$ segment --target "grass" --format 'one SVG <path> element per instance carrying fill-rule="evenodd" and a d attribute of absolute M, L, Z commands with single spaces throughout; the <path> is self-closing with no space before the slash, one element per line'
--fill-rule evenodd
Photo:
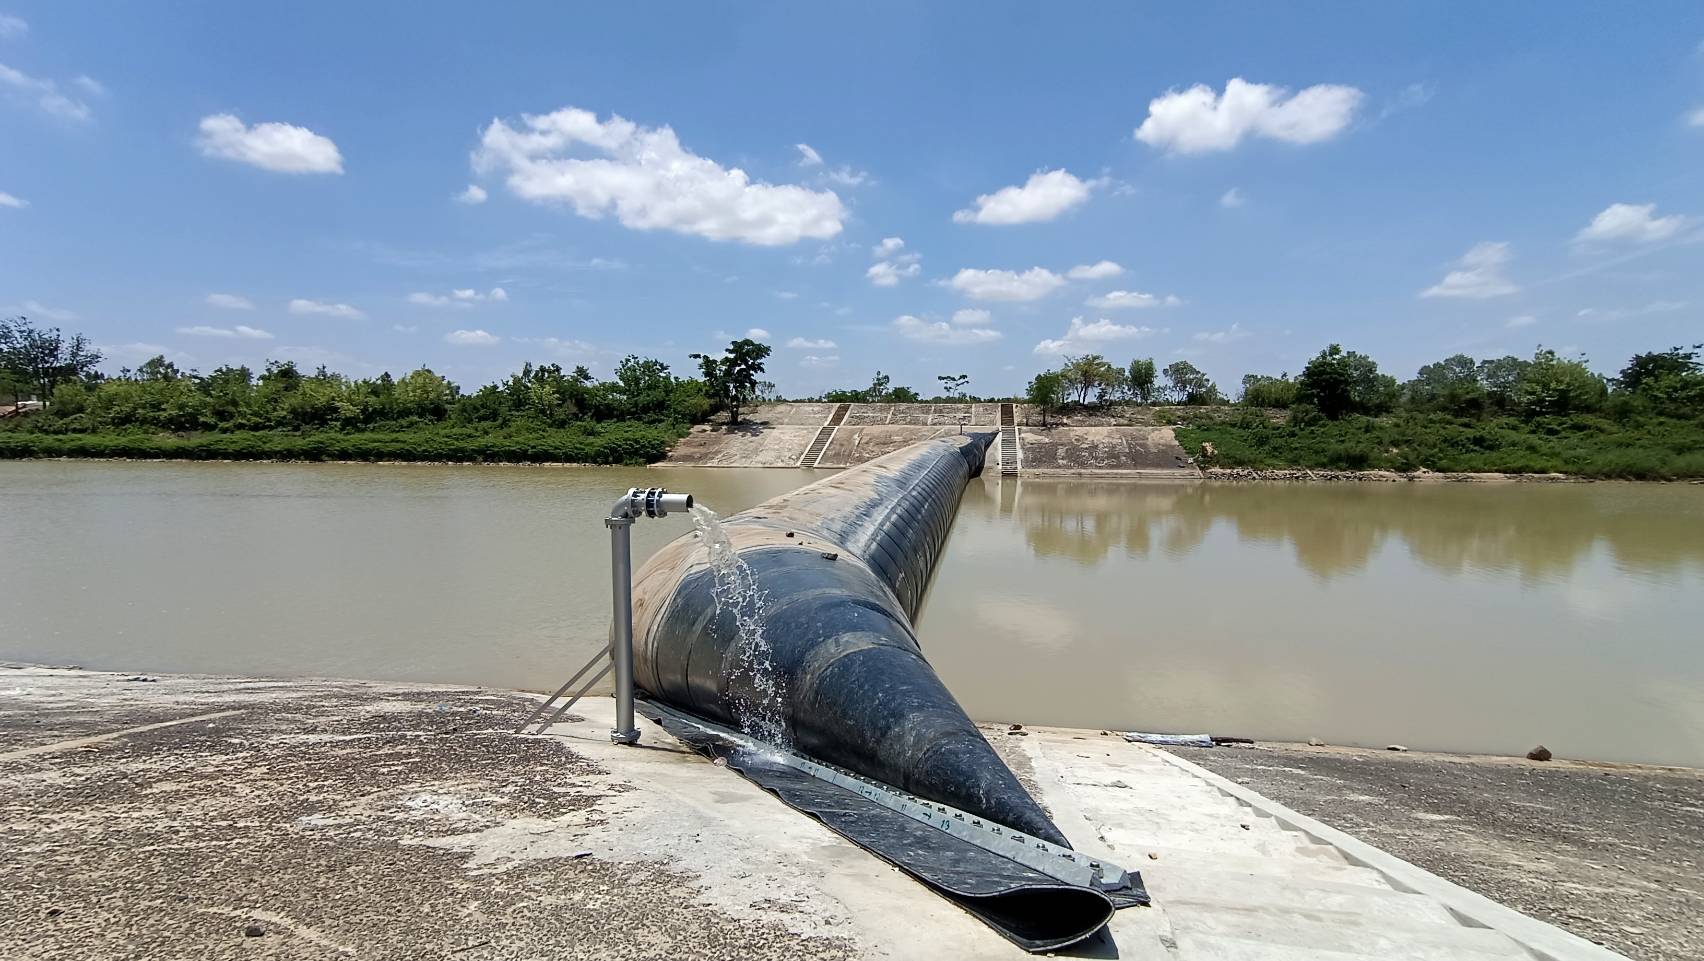
<path fill-rule="evenodd" d="M 0 430 L 0 458 L 70 457 L 209 460 L 408 461 L 510 463 L 644 464 L 662 459 L 685 431 L 675 425 L 614 422 L 555 428 L 519 426 L 485 428 L 445 425 L 432 425 L 393 430 L 236 431 L 183 434 L 139 432 L 51 433 L 29 430 Z"/>
<path fill-rule="evenodd" d="M 1230 421 L 1192 423 L 1175 431 L 1181 444 L 1205 466 L 1268 469 L 1293 468 L 1412 471 L 1420 468 L 1444 472 L 1560 473 L 1587 477 L 1656 480 L 1704 477 L 1704 420 L 1682 420 L 1650 417 L 1625 423 L 1598 416 L 1542 418 L 1531 421 L 1509 418 L 1472 420 L 1432 414 L 1402 414 L 1379 417 L 1348 417 L 1338 421 L 1278 422 L 1262 413 L 1252 412 Z M 1215 453 L 1204 457 L 1205 443 L 1210 443 Z"/>

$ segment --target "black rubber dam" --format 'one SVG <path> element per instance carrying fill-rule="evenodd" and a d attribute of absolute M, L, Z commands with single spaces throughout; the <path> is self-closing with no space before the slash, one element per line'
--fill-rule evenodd
<path fill-rule="evenodd" d="M 640 710 L 707 755 L 715 755 L 786 802 L 925 882 L 1030 951 L 1056 949 L 1098 932 L 1117 907 L 1147 902 L 1137 877 L 1072 852 L 1068 841 L 994 751 L 929 665 L 911 626 L 968 481 L 980 473 L 990 436 L 972 434 L 917 443 L 727 518 L 711 535 L 689 534 L 664 547 L 635 574 L 633 591 L 635 679 L 646 700 Z M 751 735 L 786 748 L 774 752 Z"/>

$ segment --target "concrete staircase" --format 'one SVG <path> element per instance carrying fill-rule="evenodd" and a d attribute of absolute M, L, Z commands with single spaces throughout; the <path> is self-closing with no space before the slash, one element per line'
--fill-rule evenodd
<path fill-rule="evenodd" d="M 799 460 L 798 467 L 816 468 L 838 428 L 845 420 L 852 406 L 848 403 L 837 404 L 829 418 L 819 430 Z"/>
<path fill-rule="evenodd" d="M 1001 403 L 999 414 L 999 443 L 998 456 L 1001 476 L 1014 476 L 1018 474 L 1021 466 L 1021 453 L 1015 421 L 1015 405 L 1011 403 Z"/>

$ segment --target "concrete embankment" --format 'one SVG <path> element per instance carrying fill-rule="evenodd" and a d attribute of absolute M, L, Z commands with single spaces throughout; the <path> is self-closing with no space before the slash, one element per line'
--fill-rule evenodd
<path fill-rule="evenodd" d="M 665 463 L 684 466 L 844 468 L 860 464 L 919 441 L 966 432 L 1000 432 L 1003 406 L 1011 408 L 1009 427 L 1014 437 L 1009 454 L 997 443 L 990 457 L 990 468 L 1008 467 L 1021 474 L 1096 474 L 1193 478 L 1200 475 L 1170 430 L 1150 409 L 1138 420 L 1097 417 L 1055 418 L 1044 427 L 1039 413 L 1024 404 L 862 404 L 780 403 L 761 405 L 746 413 L 737 427 L 716 424 L 700 425 L 676 445 Z"/>
<path fill-rule="evenodd" d="M 507 733 L 536 702 L 533 696 L 472 688 L 334 681 L 136 675 L 33 668 L 0 670 L 0 935 L 0 956 L 11 958 L 685 958 L 1016 958 L 1024 955 L 965 913 L 730 772 L 706 762 L 646 722 L 639 748 L 609 744 L 611 702 L 596 698 L 543 738 Z M 982 730 L 1078 847 L 1141 869 L 1156 906 L 1119 911 L 1100 954 L 1141 959 L 1565 959 L 1614 958 L 1613 954 L 1493 903 L 1162 752 L 1102 733 L 985 725 Z M 1456 858 L 1479 858 L 1471 821 L 1437 837 Z M 1626 873 L 1570 875 L 1574 886 L 1646 882 L 1635 862 Z M 1558 884 L 1555 895 L 1601 913 L 1599 898 Z"/>

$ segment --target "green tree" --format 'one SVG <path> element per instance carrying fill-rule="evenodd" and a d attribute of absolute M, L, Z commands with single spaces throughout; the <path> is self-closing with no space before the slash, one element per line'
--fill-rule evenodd
<path fill-rule="evenodd" d="M 938 375 L 936 379 L 941 383 L 943 391 L 948 397 L 954 397 L 962 394 L 970 378 L 968 374 L 960 374 L 956 375 Z"/>
<path fill-rule="evenodd" d="M 729 413 L 729 426 L 737 424 L 740 409 L 755 398 L 759 374 L 764 372 L 763 360 L 771 354 L 771 348 L 748 338 L 742 338 L 731 343 L 720 357 L 696 353 L 689 356 L 699 361 L 704 383 L 709 396 Z"/>
<path fill-rule="evenodd" d="M 1042 413 L 1042 426 L 1046 428 L 1048 413 L 1056 411 L 1063 403 L 1067 389 L 1065 378 L 1059 371 L 1045 371 L 1033 377 L 1027 388 L 1026 395 L 1027 402 L 1036 407 Z"/>
<path fill-rule="evenodd" d="M 1296 383 L 1285 374 L 1278 377 L 1256 374 L 1248 374 L 1243 377 L 1241 402 L 1244 406 L 1262 408 L 1288 408 L 1295 403 L 1297 392 Z"/>
<path fill-rule="evenodd" d="M 891 403 L 921 403 L 921 396 L 913 389 L 906 386 L 894 387 L 887 393 L 886 402 Z"/>
<path fill-rule="evenodd" d="M 1697 375 L 1700 371 L 1699 351 L 1704 348 L 1704 344 L 1694 344 L 1689 350 L 1679 346 L 1673 347 L 1666 351 L 1643 353 L 1634 356 L 1616 378 L 1616 384 L 1619 389 L 1637 394 L 1652 382 L 1665 377 Z"/>
<path fill-rule="evenodd" d="M 1179 360 L 1167 366 L 1163 372 L 1168 384 L 1168 392 L 1173 403 L 1191 406 L 1213 405 L 1223 402 L 1223 397 L 1208 376 L 1186 360 Z"/>
<path fill-rule="evenodd" d="M 1379 373 L 1377 365 L 1370 357 L 1353 351 L 1346 352 L 1337 344 L 1331 344 L 1308 363 L 1297 380 L 1297 402 L 1313 406 L 1329 419 L 1338 419 L 1350 413 L 1376 414 L 1390 410 L 1396 402 L 1398 389 L 1394 378 Z"/>
<path fill-rule="evenodd" d="M 1088 404 L 1091 393 L 1101 400 L 1117 384 L 1118 370 L 1101 354 L 1089 354 L 1077 357 L 1067 357 L 1059 372 L 1063 377 L 1067 394 L 1075 394 L 1078 404 Z"/>
<path fill-rule="evenodd" d="M 1532 417 L 1588 412 L 1601 409 L 1607 397 L 1607 387 L 1602 377 L 1590 371 L 1584 359 L 1573 360 L 1561 358 L 1553 349 L 1539 347 L 1515 390 L 1515 405 L 1524 416 Z"/>
<path fill-rule="evenodd" d="M 1131 361 L 1126 374 L 1126 382 L 1132 398 L 1139 404 L 1148 405 L 1154 401 L 1156 393 L 1157 373 L 1155 362 L 1152 358 L 1139 358 Z"/>
<path fill-rule="evenodd" d="M 103 356 L 80 332 L 66 338 L 58 328 L 36 328 L 24 316 L 0 320 L 0 370 L 5 371 L 13 382 L 27 384 L 40 400 L 48 402 L 56 386 L 63 382 L 81 379 L 93 373 Z"/>
<path fill-rule="evenodd" d="M 675 379 L 666 364 L 659 360 L 629 355 L 622 360 L 615 370 L 620 417 L 646 419 L 661 417 L 666 414 L 673 392 Z M 756 384 L 752 390 L 755 397 Z"/>
<path fill-rule="evenodd" d="M 1480 361 L 1476 370 L 1478 379 L 1490 407 L 1500 412 L 1506 412 L 1514 408 L 1516 391 L 1523 377 L 1531 366 L 1531 362 L 1511 355 Z"/>
<path fill-rule="evenodd" d="M 864 401 L 871 403 L 883 403 L 887 398 L 889 387 L 891 381 L 889 376 L 879 370 L 875 373 L 870 387 L 864 391 Z"/>
<path fill-rule="evenodd" d="M 1462 354 L 1458 354 L 1419 368 L 1417 376 L 1402 386 L 1402 398 L 1408 406 L 1420 410 L 1440 410 L 1462 415 L 1478 414 L 1486 406 L 1487 392 L 1480 379 L 1479 368 L 1473 358 Z"/>
<path fill-rule="evenodd" d="M 419 418 L 431 421 L 444 419 L 460 393 L 455 385 L 425 366 L 404 376 L 395 382 L 392 392 L 392 400 L 395 416 L 406 418 Z"/>

